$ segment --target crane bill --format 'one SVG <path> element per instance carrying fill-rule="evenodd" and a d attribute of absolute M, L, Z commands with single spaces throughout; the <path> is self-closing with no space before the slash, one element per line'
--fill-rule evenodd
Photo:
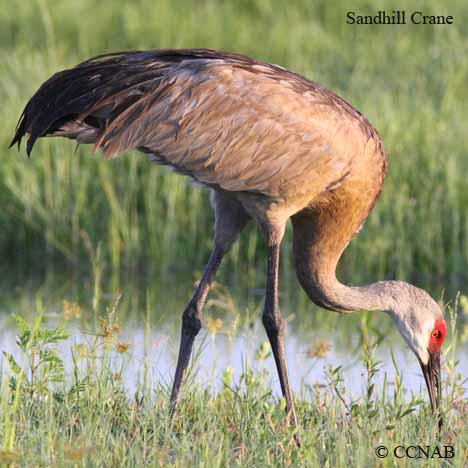
<path fill-rule="evenodd" d="M 439 429 L 443 423 L 442 416 L 440 412 L 441 390 L 440 352 L 435 352 L 433 353 L 429 353 L 429 359 L 426 365 L 420 362 L 421 367 L 426 383 L 433 413 L 438 419 Z"/>

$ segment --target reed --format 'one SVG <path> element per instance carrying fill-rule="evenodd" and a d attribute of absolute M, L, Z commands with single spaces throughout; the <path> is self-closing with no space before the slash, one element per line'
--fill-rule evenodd
<path fill-rule="evenodd" d="M 341 265 L 342 276 L 351 283 L 386 277 L 409 279 L 440 294 L 442 286 L 453 293 L 468 281 L 468 194 L 465 175 L 468 171 L 466 119 L 467 77 L 466 56 L 467 34 L 461 19 L 451 26 L 427 27 L 403 26 L 394 28 L 346 25 L 347 2 L 329 4 L 308 0 L 287 6 L 281 1 L 229 2 L 204 1 L 195 8 L 183 1 L 114 1 L 110 7 L 87 0 L 55 4 L 42 0 L 20 3 L 8 0 L 2 4 L 0 42 L 3 56 L 0 66 L 0 89 L 2 129 L 0 135 L 0 246 L 3 269 L 31 274 L 30 264 L 35 263 L 33 274 L 62 270 L 71 266 L 89 274 L 88 263 L 81 261 L 87 253 L 84 237 L 96 248 L 99 242 L 107 270 L 117 284 L 136 272 L 145 271 L 152 275 L 203 264 L 209 252 L 212 218 L 206 192 L 192 187 L 186 180 L 146 161 L 142 155 L 131 154 L 112 162 L 102 161 L 86 147 L 75 152 L 72 143 L 55 140 L 39 142 L 31 161 L 6 148 L 23 105 L 40 84 L 56 70 L 73 65 L 93 54 L 128 48 L 203 47 L 233 50 L 287 66 L 341 94 L 370 118 L 382 135 L 391 160 L 383 194 L 362 232 L 352 243 Z M 264 245 L 253 228 L 247 231 L 228 259 L 228 271 L 243 272 L 251 279 L 264 267 Z M 464 2 L 455 0 L 448 2 L 432 2 L 426 12 L 463 18 Z M 374 9 L 369 1 L 358 0 L 352 8 L 365 12 Z M 286 254 L 283 269 L 287 275 L 292 268 Z M 286 237 L 285 250 L 290 250 L 290 236 Z M 409 8 L 398 1 L 392 8 Z"/>

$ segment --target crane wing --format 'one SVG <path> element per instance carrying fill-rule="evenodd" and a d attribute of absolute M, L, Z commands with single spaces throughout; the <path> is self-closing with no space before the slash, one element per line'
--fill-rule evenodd
<path fill-rule="evenodd" d="M 95 148 L 102 149 L 106 158 L 112 158 L 134 148 L 153 155 L 155 161 L 166 164 L 204 184 L 230 191 L 250 191 L 276 196 L 300 192 L 304 185 L 314 184 L 324 189 L 345 177 L 357 145 L 362 145 L 362 135 L 372 138 L 376 132 L 361 115 L 338 96 L 303 78 L 280 67 L 253 61 L 246 57 L 201 49 L 117 53 L 93 58 L 71 69 L 57 73 L 44 83 L 28 103 L 20 119 L 12 144 L 19 143 L 25 134 L 29 134 L 27 149 L 29 155 L 37 138 L 44 136 L 64 136 L 82 143 L 94 143 Z"/>

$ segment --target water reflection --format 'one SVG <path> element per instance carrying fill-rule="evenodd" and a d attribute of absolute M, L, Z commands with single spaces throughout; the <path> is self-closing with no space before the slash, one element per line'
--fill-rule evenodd
<path fill-rule="evenodd" d="M 282 303 L 283 314 L 288 320 L 286 346 L 292 386 L 297 393 L 305 386 L 328 384 L 327 369 L 341 365 L 349 397 L 362 395 L 365 384 L 365 370 L 361 360 L 363 339 L 370 343 L 380 342 L 374 357 L 381 362 L 377 376 L 377 388 L 386 380 L 391 383 L 395 377 L 391 355 L 393 351 L 408 396 L 425 388 L 419 365 L 394 328 L 390 319 L 383 314 L 359 314 L 343 317 L 333 313 L 319 310 L 298 294 L 289 297 L 283 292 Z M 123 384 L 129 392 L 134 392 L 142 381 L 146 362 L 150 382 L 163 382 L 169 386 L 172 381 L 177 356 L 181 313 L 190 293 L 187 289 L 188 282 L 157 282 L 151 289 L 141 292 L 139 285 L 127 286 L 123 291 L 123 297 L 116 310 L 122 329 L 120 340 L 130 345 L 126 358 L 127 363 L 122 378 Z M 234 381 L 238 381 L 246 364 L 255 369 L 267 369 L 275 394 L 280 395 L 280 390 L 274 362 L 271 354 L 263 361 L 258 352 L 266 338 L 260 318 L 262 304 L 261 289 L 239 289 L 232 294 L 224 287 L 218 286 L 213 292 L 205 314 L 205 321 L 220 319 L 215 327 L 210 325 L 211 331 L 204 329 L 197 339 L 196 345 L 198 357 L 194 367 L 196 381 L 209 384 L 214 388 L 221 388 L 223 371 L 231 367 Z M 0 349 L 16 355 L 15 334 L 10 317 L 11 313 L 17 313 L 32 319 L 37 308 L 43 308 L 47 322 L 64 326 L 73 334 L 62 347 L 61 355 L 66 357 L 66 367 L 71 368 L 71 346 L 92 339 L 92 331 L 99 328 L 98 316 L 105 317 L 117 294 L 102 292 L 97 314 L 93 312 L 92 282 L 83 281 L 81 287 L 63 285 L 49 290 L 38 288 L 19 291 L 14 289 L 9 298 L 3 296 L 0 314 Z M 460 361 L 458 371 L 468 376 L 468 357 L 466 345 L 460 345 L 456 357 Z M 64 315 L 63 298 L 70 302 L 80 304 L 79 319 Z"/>

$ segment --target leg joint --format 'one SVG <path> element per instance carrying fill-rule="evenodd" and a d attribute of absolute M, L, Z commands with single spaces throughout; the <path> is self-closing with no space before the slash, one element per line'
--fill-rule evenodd
<path fill-rule="evenodd" d="M 285 324 L 284 320 L 279 313 L 279 312 L 275 314 L 271 314 L 265 311 L 262 316 L 262 321 L 266 331 L 269 336 L 270 333 L 278 336 L 284 333 Z"/>
<path fill-rule="evenodd" d="M 201 312 L 197 306 L 197 305 L 192 302 L 190 302 L 186 308 L 183 314 L 182 321 L 183 325 L 183 329 L 188 331 L 191 335 L 197 335 L 202 327 Z"/>

